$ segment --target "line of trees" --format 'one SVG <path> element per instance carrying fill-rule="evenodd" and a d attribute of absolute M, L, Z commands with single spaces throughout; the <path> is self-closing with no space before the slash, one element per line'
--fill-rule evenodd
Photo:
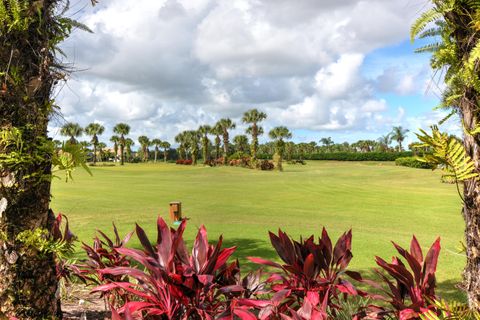
<path fill-rule="evenodd" d="M 258 138 L 264 134 L 264 128 L 259 124 L 267 118 L 267 114 L 256 109 L 251 109 L 244 113 L 241 122 L 248 125 L 244 134 L 237 135 L 231 138 L 231 131 L 236 128 L 236 123 L 228 118 L 221 119 L 213 125 L 203 124 L 196 130 L 186 130 L 177 134 L 174 139 L 178 146 L 177 148 L 172 148 L 170 143 L 157 138 L 151 139 L 144 135 L 138 137 L 138 151 L 134 152 L 135 141 L 128 137 L 131 127 L 125 123 L 118 123 L 113 129 L 115 135 L 111 136 L 110 141 L 113 145 L 113 149 L 107 149 L 107 145 L 99 140 L 99 136 L 105 131 L 105 127 L 97 123 L 91 123 L 84 128 L 75 123 L 66 123 L 61 130 L 61 134 L 68 138 L 67 143 L 81 143 L 86 148 L 92 147 L 92 162 L 102 161 L 110 159 L 119 160 L 121 165 L 127 162 L 147 162 L 152 158 L 156 163 L 162 151 L 164 163 L 169 159 L 192 160 L 192 165 L 197 165 L 200 157 L 207 166 L 212 162 L 227 164 L 230 156 L 241 157 L 249 157 L 253 163 L 259 158 L 273 158 L 277 153 L 276 162 L 281 167 L 282 160 L 304 159 L 315 154 L 324 153 L 347 152 L 400 152 L 404 150 L 403 145 L 409 130 L 399 126 L 393 127 L 391 132 L 380 137 L 376 140 L 359 140 L 353 143 L 335 143 L 331 137 L 324 137 L 319 140 L 306 143 L 296 143 L 287 140 L 292 138 L 291 132 L 284 126 L 276 127 L 269 131 L 268 136 L 272 141 L 260 144 Z M 77 139 L 84 134 L 92 138 L 88 141 L 77 142 Z M 414 152 L 413 143 L 407 147 Z"/>

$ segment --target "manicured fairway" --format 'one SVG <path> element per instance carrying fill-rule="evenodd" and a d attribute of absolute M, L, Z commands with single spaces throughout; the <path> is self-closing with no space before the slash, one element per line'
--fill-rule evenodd
<path fill-rule="evenodd" d="M 206 225 L 211 241 L 223 233 L 226 245 L 239 247 L 237 255 L 244 266 L 253 267 L 246 261 L 245 256 L 259 256 L 272 259 L 276 257 L 270 245 L 267 232 L 281 228 L 293 236 L 320 234 L 322 226 L 326 226 L 332 237 L 336 238 L 344 231 L 353 228 L 353 269 L 366 270 L 374 266 L 374 254 L 389 259 L 393 252 L 390 239 L 406 247 L 415 233 L 426 250 L 438 235 L 442 237 L 442 251 L 438 274 L 441 294 L 449 298 L 462 296 L 454 294 L 454 285 L 460 281 L 464 260 L 463 255 L 457 253 L 463 230 L 459 199 L 454 185 L 440 184 L 438 173 L 426 170 L 397 167 L 389 163 L 329 162 L 316 161 L 304 166 L 286 166 L 285 173 L 265 172 L 232 167 L 193 167 L 170 164 L 131 164 L 124 167 L 92 167 L 93 177 L 80 170 L 75 172 L 73 182 L 54 181 L 52 205 L 55 211 L 68 214 L 74 231 L 81 240 L 89 242 L 97 228 L 110 233 L 112 220 L 123 233 L 132 230 L 136 222 L 146 229 L 151 238 L 155 240 L 155 221 L 158 214 L 168 220 L 168 203 L 175 200 L 182 201 L 184 214 L 190 218 L 186 239 L 192 240 L 197 228 L 202 224 Z"/>

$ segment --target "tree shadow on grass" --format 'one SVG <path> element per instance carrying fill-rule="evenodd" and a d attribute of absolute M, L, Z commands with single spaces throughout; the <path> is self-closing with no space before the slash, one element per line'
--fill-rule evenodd
<path fill-rule="evenodd" d="M 232 257 L 238 259 L 242 270 L 242 274 L 245 274 L 251 271 L 258 269 L 259 265 L 252 262 L 248 260 L 248 257 L 260 257 L 263 259 L 278 261 L 278 256 L 276 252 L 268 240 L 263 240 L 247 238 L 229 238 L 223 240 L 223 247 L 230 247 L 235 246 L 238 248 Z"/>

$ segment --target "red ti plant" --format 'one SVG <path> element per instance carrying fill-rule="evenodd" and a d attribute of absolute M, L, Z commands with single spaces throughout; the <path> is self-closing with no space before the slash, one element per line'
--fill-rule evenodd
<path fill-rule="evenodd" d="M 126 317 L 156 319 L 212 319 L 229 310 L 228 301 L 223 294 L 240 291 L 241 287 L 236 287 L 235 272 L 236 265 L 227 266 L 226 262 L 236 249 L 235 247 L 222 249 L 222 236 L 215 246 L 209 244 L 205 227 L 199 229 L 191 254 L 189 254 L 183 239 L 183 234 L 187 220 L 183 220 L 178 229 L 169 228 L 163 219 L 159 218 L 157 222 L 157 242 L 153 246 L 142 228 L 137 225 L 136 232 L 143 248 L 142 250 L 123 248 L 115 249 L 121 254 L 136 261 L 142 268 L 134 266 L 118 267 L 113 267 L 100 270 L 101 274 L 113 276 L 128 275 L 128 279 L 101 285 L 93 290 L 99 292 L 108 292 L 121 290 L 130 295 L 131 299 L 115 312 Z"/>
<path fill-rule="evenodd" d="M 328 314 L 335 316 L 336 302 L 345 295 L 355 295 L 360 294 L 349 281 L 345 280 L 343 276 L 348 273 L 347 268 L 352 258 L 351 247 L 352 232 L 349 231 L 341 235 L 334 247 L 327 232 L 324 228 L 317 244 L 312 236 L 299 242 L 291 240 L 286 233 L 281 231 L 276 235 L 270 232 L 271 243 L 284 263 L 282 264 L 258 258 L 248 258 L 253 262 L 279 269 L 279 273 L 272 273 L 267 280 L 272 298 L 268 300 L 241 299 L 238 304 L 245 307 L 252 307 L 259 310 L 259 319 L 302 319 L 327 319 Z M 286 316 L 291 313 L 292 317 Z"/>
<path fill-rule="evenodd" d="M 74 242 L 77 241 L 77 237 L 70 231 L 68 219 L 65 215 L 59 213 L 53 222 L 52 227 L 50 231 L 51 236 L 56 248 L 55 252 L 56 260 L 56 268 L 57 278 L 62 278 L 68 280 L 75 272 L 75 268 L 70 264 L 69 257 L 73 254 L 74 248 Z M 62 231 L 62 223 L 64 219 L 65 225 Z"/>
<path fill-rule="evenodd" d="M 435 275 L 440 249 L 440 237 L 435 241 L 430 248 L 425 257 L 419 243 L 414 235 L 411 242 L 409 251 L 392 242 L 398 253 L 405 259 L 406 264 L 398 257 L 393 257 L 391 263 L 388 263 L 380 257 L 376 256 L 376 263 L 384 272 L 377 269 L 374 270 L 380 277 L 386 288 L 380 284 L 373 281 L 358 279 L 369 284 L 381 292 L 381 295 L 374 295 L 374 298 L 382 300 L 390 304 L 391 308 L 387 308 L 373 305 L 359 315 L 371 319 L 384 319 L 392 315 L 401 320 L 416 319 L 420 319 L 420 314 L 430 310 L 435 311 L 435 307 L 430 302 L 436 299 L 435 291 L 436 283 L 436 279 Z M 385 273 L 385 272 L 391 277 L 389 278 Z"/>
<path fill-rule="evenodd" d="M 125 277 L 121 275 L 114 276 L 112 275 L 105 275 L 100 271 L 106 268 L 117 267 L 124 267 L 130 265 L 129 259 L 118 252 L 117 249 L 122 248 L 127 244 L 134 232 L 129 232 L 122 239 L 120 236 L 114 223 L 113 225 L 114 239 L 112 239 L 100 230 L 96 230 L 100 236 L 95 236 L 92 247 L 84 243 L 82 246 L 87 255 L 87 260 L 74 266 L 76 271 L 76 276 L 86 283 L 91 284 L 98 285 L 111 282 L 120 281 Z M 123 301 L 125 298 L 114 292 L 110 292 L 104 295 L 109 304 L 114 305 L 119 301 Z"/>

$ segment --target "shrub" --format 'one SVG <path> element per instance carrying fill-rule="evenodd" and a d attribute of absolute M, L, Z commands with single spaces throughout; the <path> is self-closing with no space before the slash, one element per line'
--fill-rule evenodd
<path fill-rule="evenodd" d="M 273 170 L 275 167 L 273 163 L 273 162 L 266 160 L 258 160 L 256 164 L 256 168 L 262 170 Z"/>
<path fill-rule="evenodd" d="M 246 158 L 250 158 L 250 155 L 246 153 L 239 151 L 237 151 L 228 157 L 228 159 L 229 161 L 234 160 L 242 159 Z"/>
<path fill-rule="evenodd" d="M 115 311 L 119 314 L 132 314 L 137 316 L 148 315 L 165 315 L 170 319 L 212 319 L 223 313 L 228 313 L 231 299 L 224 298 L 235 292 L 240 292 L 244 290 L 237 280 L 238 266 L 236 262 L 227 266 L 227 261 L 237 247 L 222 249 L 222 236 L 215 246 L 209 244 L 207 238 L 207 230 L 202 226 L 199 230 L 190 256 L 183 239 L 183 234 L 187 220 L 183 220 L 177 230 L 169 228 L 163 219 L 159 218 L 157 222 L 158 235 L 156 245 L 152 246 L 143 229 L 137 225 L 136 232 L 142 246 L 143 250 L 120 248 L 115 250 L 125 256 L 136 261 L 141 267 L 133 266 L 123 267 L 119 266 L 99 270 L 102 274 L 116 277 L 125 275 L 129 276 L 127 280 L 108 283 L 98 286 L 94 291 L 103 293 L 122 291 L 132 296 L 122 307 Z"/>
<path fill-rule="evenodd" d="M 377 306 L 373 305 L 363 312 L 362 316 L 372 319 L 383 319 L 388 315 L 401 319 L 418 319 L 421 314 L 431 311 L 435 311 L 436 307 L 431 304 L 436 298 L 435 292 L 436 280 L 435 276 L 440 248 L 440 239 L 438 238 L 431 246 L 425 257 L 423 255 L 422 249 L 414 235 L 410 245 L 410 251 L 404 249 L 395 243 L 392 243 L 400 255 L 406 260 L 407 265 L 398 257 L 393 257 L 391 263 L 388 263 L 380 257 L 376 256 L 376 262 L 379 267 L 390 276 L 390 278 L 386 275 L 378 270 L 373 270 L 379 275 L 381 282 L 368 281 L 362 280 L 383 294 L 375 296 L 380 300 L 390 304 L 390 308 L 382 306 Z M 362 281 L 361 277 L 357 274 L 357 280 Z"/>
<path fill-rule="evenodd" d="M 279 273 L 272 273 L 266 281 L 272 299 L 264 300 L 243 299 L 239 301 L 239 305 L 247 306 L 258 309 L 262 319 L 266 317 L 276 319 L 283 315 L 291 314 L 294 319 L 302 318 L 311 319 L 327 319 L 329 314 L 335 316 L 338 303 L 341 295 L 358 295 L 359 293 L 349 281 L 345 280 L 344 275 L 348 274 L 347 267 L 353 256 L 351 252 L 351 243 L 352 235 L 351 231 L 343 233 L 334 247 L 325 227 L 319 242 L 315 244 L 314 235 L 298 242 L 290 239 L 287 234 L 281 231 L 276 235 L 270 232 L 270 241 L 284 264 L 281 264 L 259 258 L 248 258 L 253 262 L 279 269 Z"/>
<path fill-rule="evenodd" d="M 402 166 L 415 168 L 426 169 L 433 169 L 432 165 L 426 162 L 420 161 L 417 158 L 413 157 L 400 157 L 402 158 L 397 158 L 394 163 L 398 166 Z"/>
<path fill-rule="evenodd" d="M 188 159 L 178 159 L 177 161 L 176 159 L 176 164 L 185 165 L 192 165 L 193 161 Z"/>
<path fill-rule="evenodd" d="M 260 268 L 241 279 L 238 261 L 228 262 L 237 247 L 222 248 L 222 236 L 215 245 L 208 243 L 207 232 L 203 225 L 199 229 L 190 255 L 183 238 L 187 220 L 182 221 L 178 229 L 169 228 L 163 219 L 159 218 L 157 222 L 157 236 L 154 246 L 141 227 L 137 225 L 136 233 L 141 245 L 142 250 L 126 248 L 130 233 L 122 241 L 114 227 L 115 241 L 99 231 L 101 238 L 96 237 L 92 247 L 83 245 L 89 257 L 86 267 L 80 269 L 93 277 L 83 275 L 83 279 L 97 285 L 93 292 L 99 292 L 111 298 L 112 320 L 131 319 L 243 319 L 249 320 L 262 319 L 270 320 L 353 319 L 429 319 L 452 313 L 449 309 L 440 305 L 435 294 L 436 281 L 435 274 L 440 248 L 440 239 L 436 240 L 424 257 L 418 240 L 413 236 L 409 251 L 393 243 L 401 258 L 395 256 L 389 264 L 379 256 L 375 258 L 380 270 L 375 270 L 381 281 L 363 279 L 359 273 L 347 269 L 353 257 L 351 250 L 352 242 L 351 230 L 342 234 L 334 246 L 325 228 L 316 242 L 314 236 L 295 241 L 279 229 L 278 234 L 269 233 L 270 240 L 282 263 L 254 257 L 248 258 L 253 262 L 277 270 L 266 274 Z M 358 290 L 346 277 L 369 285 L 376 290 L 371 294 Z"/>

